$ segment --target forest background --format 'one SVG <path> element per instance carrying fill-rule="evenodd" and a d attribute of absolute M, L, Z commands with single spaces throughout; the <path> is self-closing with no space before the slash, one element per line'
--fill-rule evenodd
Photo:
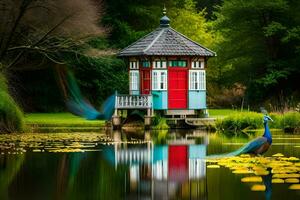
<path fill-rule="evenodd" d="M 128 93 L 128 76 L 126 62 L 116 57 L 117 52 L 158 27 L 164 5 L 167 9 L 167 15 L 171 20 L 172 27 L 190 38 L 216 52 L 218 57 L 209 59 L 207 73 L 207 98 L 209 108 L 217 108 L 258 109 L 261 105 L 272 111 L 282 111 L 299 109 L 300 41 L 300 1 L 294 0 L 149 0 L 63 0 L 0 0 L 0 118 L 5 119 L 9 115 L 22 115 L 22 112 L 56 112 L 65 111 L 64 99 L 57 76 L 57 70 L 66 67 L 72 69 L 79 84 L 83 94 L 93 105 L 100 106 L 104 99 L 116 90 L 120 93 Z M 13 120 L 10 124 L 17 124 Z"/>

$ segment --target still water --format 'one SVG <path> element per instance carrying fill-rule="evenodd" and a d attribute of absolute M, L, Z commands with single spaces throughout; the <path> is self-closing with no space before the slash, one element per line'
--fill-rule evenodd
<path fill-rule="evenodd" d="M 246 137 L 233 137 L 229 138 L 215 133 L 209 133 L 199 130 L 183 131 L 168 131 L 137 133 L 122 133 L 118 132 L 86 134 L 50 134 L 0 135 L 0 199 L 40 200 L 79 199 L 185 199 L 234 200 L 254 200 L 264 199 L 293 200 L 300 199 L 300 190 L 292 190 L 288 189 L 291 184 L 286 183 L 278 184 L 269 184 L 266 192 L 262 191 L 256 192 L 250 190 L 253 183 L 242 183 L 241 178 L 246 176 L 241 174 L 233 174 L 229 168 L 207 168 L 207 164 L 202 158 L 207 155 L 218 154 L 235 150 L 251 139 Z M 300 157 L 300 136 L 284 134 L 280 132 L 275 132 L 272 146 L 265 156 L 270 156 L 276 153 L 281 153 L 288 157 Z"/>

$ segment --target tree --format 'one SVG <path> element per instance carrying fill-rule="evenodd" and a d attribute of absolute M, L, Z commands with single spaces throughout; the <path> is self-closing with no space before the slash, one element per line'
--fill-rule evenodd
<path fill-rule="evenodd" d="M 0 61 L 2 70 L 9 68 L 22 67 L 22 64 L 26 63 L 26 57 L 32 54 L 38 54 L 41 60 L 46 59 L 58 63 L 63 62 L 61 54 L 68 52 L 77 53 L 79 48 L 84 44 L 84 40 L 92 36 L 103 34 L 104 29 L 98 26 L 97 21 L 101 15 L 101 3 L 96 4 L 92 1 L 68 0 L 63 1 L 55 0 L 4 0 L 1 2 L 0 23 Z"/>
<path fill-rule="evenodd" d="M 205 46 L 210 48 L 212 47 L 214 42 L 216 42 L 216 35 L 212 32 L 211 28 L 211 24 L 207 21 L 205 17 L 206 15 L 205 9 L 201 11 L 200 12 L 196 10 L 195 3 L 193 0 L 186 0 L 181 2 L 180 7 L 172 8 L 168 14 L 171 19 L 171 26 L 178 31 L 183 34 L 195 41 Z"/>
<path fill-rule="evenodd" d="M 299 63 L 299 17 L 295 10 L 299 8 L 299 2 L 291 0 L 267 0 L 263 1 L 257 0 L 228 0 L 218 7 L 216 14 L 215 29 L 222 33 L 223 39 L 217 45 L 217 51 L 219 56 L 217 65 L 221 68 L 226 70 L 226 79 L 221 78 L 225 73 L 220 73 L 218 78 L 226 85 L 231 85 L 237 82 L 241 83 L 246 86 L 246 93 L 249 103 L 262 103 L 263 100 L 271 99 L 275 99 L 277 105 L 282 105 L 287 99 L 281 99 L 281 97 L 291 97 L 291 91 L 297 91 L 299 96 L 299 90 L 295 85 L 298 81 L 294 78 L 300 74 L 298 63 Z"/>

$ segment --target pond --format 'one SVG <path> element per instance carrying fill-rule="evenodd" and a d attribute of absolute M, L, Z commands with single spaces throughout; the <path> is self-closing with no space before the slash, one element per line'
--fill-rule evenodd
<path fill-rule="evenodd" d="M 203 159 L 206 155 L 219 154 L 235 150 L 251 139 L 246 137 L 233 137 L 229 138 L 215 133 L 209 133 L 199 130 L 185 130 L 183 131 L 165 131 L 138 133 L 107 132 L 99 133 L 63 133 L 8 135 L 0 135 L 0 199 L 40 199 L 46 200 L 59 199 L 190 199 L 208 199 L 213 200 L 217 199 L 228 200 L 289 199 L 293 200 L 300 199 L 300 190 L 288 189 L 293 183 L 272 183 L 272 173 L 262 177 L 259 183 L 241 182 L 243 178 L 254 174 L 233 173 L 233 168 L 229 169 L 227 166 L 212 165 Z M 279 132 L 273 132 L 274 139 L 272 146 L 263 158 L 246 158 L 252 161 L 256 159 L 278 159 L 271 156 L 278 153 L 284 154 L 285 161 L 295 165 L 293 174 L 299 175 L 300 167 L 298 159 L 288 161 L 289 157 L 300 157 L 300 135 L 290 135 Z M 255 184 L 266 185 L 265 191 L 252 191 Z M 263 132 L 259 130 L 258 135 Z M 257 164 L 252 162 L 252 166 Z"/>

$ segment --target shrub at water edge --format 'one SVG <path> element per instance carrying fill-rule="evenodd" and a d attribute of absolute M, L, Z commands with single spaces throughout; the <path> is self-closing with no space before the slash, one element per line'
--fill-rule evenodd
<path fill-rule="evenodd" d="M 24 128 L 24 121 L 23 114 L 18 106 L 9 94 L 8 91 L 5 79 L 0 73 L 0 133 L 21 132 Z"/>
<path fill-rule="evenodd" d="M 288 112 L 281 116 L 280 125 L 280 126 L 285 132 L 296 133 L 294 132 L 299 132 L 300 128 L 300 113 L 298 112 Z"/>
<path fill-rule="evenodd" d="M 233 132 L 235 133 L 243 131 L 249 129 L 256 129 L 261 128 L 263 127 L 262 120 L 262 115 L 258 113 L 252 112 L 240 112 L 242 113 L 237 113 L 231 114 L 226 117 L 222 119 L 217 119 L 216 124 L 217 131 L 218 130 L 223 132 L 226 131 Z"/>
<path fill-rule="evenodd" d="M 263 128 L 262 117 L 262 113 L 248 112 L 242 112 L 238 113 L 234 113 L 229 115 L 224 118 L 216 120 L 216 128 L 223 133 L 230 134 L 235 134 L 247 131 L 248 130 L 258 129 Z M 294 133 L 300 130 L 300 112 L 288 112 L 283 114 L 271 113 L 270 116 L 274 121 L 269 123 L 269 128 L 281 129 L 286 132 L 290 132 Z"/>

